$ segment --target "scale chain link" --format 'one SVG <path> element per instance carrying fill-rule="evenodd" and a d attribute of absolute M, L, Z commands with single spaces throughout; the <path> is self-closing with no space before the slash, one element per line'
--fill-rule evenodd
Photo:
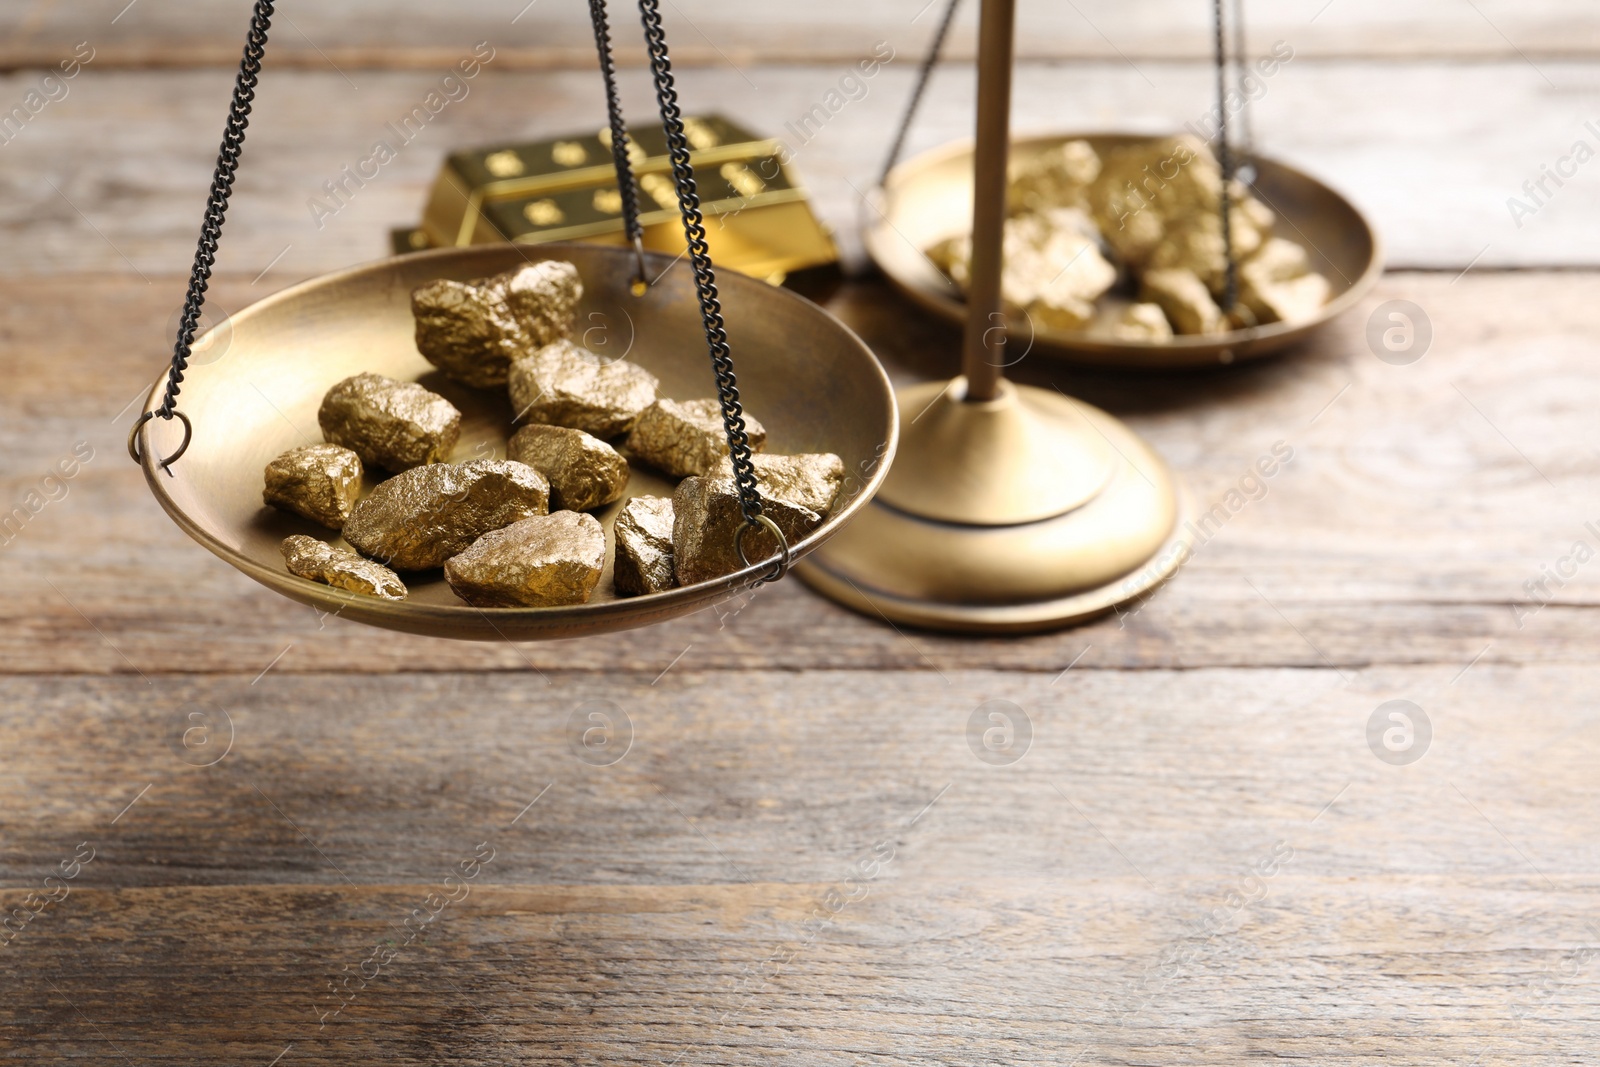
<path fill-rule="evenodd" d="M 1225 265 L 1225 278 L 1222 311 L 1227 314 L 1234 310 L 1238 301 L 1238 268 L 1231 230 L 1231 187 L 1234 175 L 1227 120 L 1227 50 L 1225 44 L 1225 29 L 1223 0 L 1213 0 L 1214 32 L 1214 47 L 1218 124 L 1218 153 L 1221 175 L 1219 207 Z"/>
<path fill-rule="evenodd" d="M 605 0 L 590 0 L 589 4 L 601 72 L 603 76 L 611 137 L 611 146 L 618 182 L 627 239 L 637 245 L 642 241 L 642 229 L 639 219 L 638 191 L 628 152 L 629 139 L 618 92 Z"/>
<path fill-rule="evenodd" d="M 878 182 L 879 187 L 886 186 L 889 173 L 898 161 L 931 75 L 939 60 L 960 0 L 947 0 L 946 6 L 926 52 L 920 63 L 913 88 L 902 115 L 890 148 L 881 169 Z"/>
<path fill-rule="evenodd" d="M 163 399 L 156 413 L 165 420 L 173 417 L 212 270 L 242 149 L 274 7 L 275 0 L 256 0 L 254 10 L 210 191 Z"/>
<path fill-rule="evenodd" d="M 657 0 L 638 0 L 660 110 L 682 214 L 688 253 L 691 261 L 705 331 L 716 380 L 723 421 L 742 514 L 747 526 L 760 524 L 762 508 L 757 489 L 751 453 L 706 236 L 706 231 L 688 150 Z"/>

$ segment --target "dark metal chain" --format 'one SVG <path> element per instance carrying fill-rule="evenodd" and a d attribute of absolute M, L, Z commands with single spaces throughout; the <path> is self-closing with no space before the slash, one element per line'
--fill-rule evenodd
<path fill-rule="evenodd" d="M 641 282 L 646 280 L 643 256 L 642 229 L 639 219 L 638 190 L 628 152 L 629 139 L 617 88 L 605 0 L 590 0 L 589 4 L 600 68 L 603 76 L 609 121 L 612 155 L 617 176 L 627 239 L 635 246 Z"/>
<path fill-rule="evenodd" d="M 172 418 L 200 316 L 245 136 L 246 129 L 274 7 L 275 0 L 256 0 L 255 6 L 208 199 L 163 401 L 156 414 L 165 419 Z"/>
<path fill-rule="evenodd" d="M 920 64 L 912 92 L 902 115 L 896 134 L 881 170 L 878 185 L 885 185 L 889 173 L 898 161 L 910 128 L 923 96 L 932 72 L 938 61 L 960 0 L 947 0 L 945 8 L 927 51 Z"/>
<path fill-rule="evenodd" d="M 1227 123 L 1226 89 L 1227 69 L 1223 0 L 1213 0 L 1214 30 L 1214 55 L 1218 119 L 1218 154 L 1221 173 L 1220 216 L 1225 263 L 1225 281 L 1222 309 L 1225 313 L 1233 310 L 1238 300 L 1238 267 L 1233 246 L 1231 227 L 1231 196 L 1230 189 L 1234 175 Z"/>
<path fill-rule="evenodd" d="M 1253 118 L 1251 112 L 1250 100 L 1244 88 L 1248 73 L 1244 10 L 1244 0 L 1232 0 L 1232 43 L 1235 86 L 1241 97 L 1240 124 L 1240 154 L 1246 167 L 1250 167 L 1255 154 L 1254 145 Z"/>
<path fill-rule="evenodd" d="M 688 254 L 691 261 L 704 328 L 715 375 L 725 431 L 740 504 L 747 525 L 763 524 L 749 442 L 706 236 L 706 232 L 660 15 L 658 0 L 639 0 L 639 7 L 682 216 Z"/>

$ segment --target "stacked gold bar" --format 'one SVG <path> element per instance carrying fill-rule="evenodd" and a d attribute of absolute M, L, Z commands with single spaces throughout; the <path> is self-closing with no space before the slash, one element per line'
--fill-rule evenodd
<path fill-rule="evenodd" d="M 537 243 L 566 240 L 622 245 L 626 240 L 608 128 L 598 132 L 545 141 L 482 148 L 449 155 L 432 189 L 420 228 L 394 232 L 394 251 L 502 242 Z M 780 160 L 781 146 L 715 115 L 683 120 L 714 262 L 779 285 L 790 272 L 835 262 L 838 255 L 829 231 L 812 213 L 802 189 Z M 640 219 L 646 248 L 675 255 L 684 251 L 684 238 L 664 135 L 657 126 L 632 131 L 629 152 L 640 190 Z"/>

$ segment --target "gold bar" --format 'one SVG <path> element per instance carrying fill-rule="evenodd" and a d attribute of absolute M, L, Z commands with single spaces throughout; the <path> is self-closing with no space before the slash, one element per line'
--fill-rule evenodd
<path fill-rule="evenodd" d="M 544 141 L 486 147 L 449 155 L 432 189 L 420 227 L 394 232 L 392 239 L 397 252 L 444 246 L 504 242 L 537 243 L 567 239 L 619 245 L 625 240 L 620 197 L 611 158 L 609 128 L 595 132 Z M 779 147 L 717 115 L 684 119 L 713 257 L 717 264 L 778 283 L 789 272 L 835 262 L 838 254 L 829 230 L 812 214 L 803 189 L 777 157 Z M 641 193 L 641 223 L 647 248 L 676 254 L 684 249 L 684 241 L 664 133 L 655 125 L 631 132 L 630 154 Z"/>

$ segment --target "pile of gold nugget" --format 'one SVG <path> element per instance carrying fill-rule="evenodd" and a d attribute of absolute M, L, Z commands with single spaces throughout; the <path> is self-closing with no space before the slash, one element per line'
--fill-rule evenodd
<path fill-rule="evenodd" d="M 1312 270 L 1305 247 L 1272 234 L 1275 214 L 1236 180 L 1230 185 L 1230 232 L 1238 269 L 1238 301 L 1230 311 L 1218 306 L 1226 288 L 1226 262 L 1220 215 L 1221 169 L 1203 141 L 1187 136 L 1110 149 L 1102 158 L 1086 140 L 1069 141 L 1010 167 L 1003 244 L 1002 298 L 1010 313 L 1026 315 L 1038 330 L 1088 331 L 1131 342 L 1160 342 L 1179 335 L 1209 334 L 1277 322 L 1297 323 L 1314 317 L 1331 295 L 1328 280 Z M 927 250 L 928 257 L 965 292 L 969 281 L 971 235 L 949 238 Z M 1133 295 L 1134 301 L 1106 299 L 1117 287 Z"/>
<path fill-rule="evenodd" d="M 318 414 L 325 443 L 289 449 L 266 467 L 264 502 L 340 532 L 355 552 L 308 535 L 290 536 L 281 546 L 290 573 L 338 588 L 392 600 L 408 595 L 398 572 L 442 572 L 454 594 L 476 607 L 537 607 L 588 603 L 611 559 L 615 594 L 643 595 L 725 576 L 742 568 L 734 538 L 743 522 L 719 404 L 713 397 L 680 401 L 658 396 L 658 379 L 640 365 L 591 353 L 571 340 L 582 283 L 572 264 L 547 260 L 475 282 L 434 281 L 411 294 L 418 350 L 446 376 L 475 388 L 507 390 L 519 424 L 505 446 L 508 458 L 452 462 L 462 415 L 448 400 L 420 385 L 366 373 L 341 380 L 326 393 Z M 794 545 L 829 514 L 845 475 L 840 457 L 826 454 L 753 456 L 762 510 Z M 623 501 L 635 462 L 679 480 L 672 497 L 634 496 L 616 508 L 610 536 L 594 513 Z M 751 560 L 767 558 L 779 549 L 768 530 L 756 529 L 745 540 Z M 763 450 L 767 431 L 746 415 L 751 450 Z M 387 475 L 362 497 L 364 475 Z"/>

